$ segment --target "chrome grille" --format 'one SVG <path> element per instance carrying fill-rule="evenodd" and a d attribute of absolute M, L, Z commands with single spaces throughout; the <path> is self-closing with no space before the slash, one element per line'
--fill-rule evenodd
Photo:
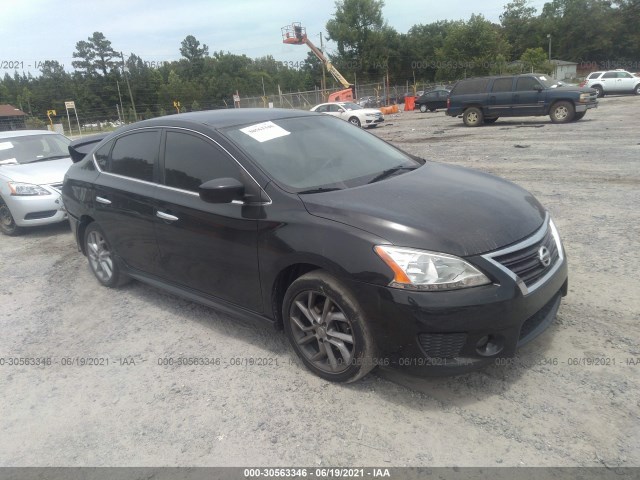
<path fill-rule="evenodd" d="M 528 238 L 514 245 L 483 255 L 483 257 L 501 269 L 517 282 L 518 286 L 524 295 L 531 293 L 539 287 L 559 269 L 564 260 L 564 254 L 557 230 L 547 214 L 542 227 Z M 549 262 L 543 262 L 542 253 Z M 546 252 L 540 251 L 544 247 Z"/>
<path fill-rule="evenodd" d="M 522 249 L 503 255 L 492 257 L 498 262 L 518 276 L 525 284 L 528 287 L 532 286 L 550 270 L 551 270 L 558 260 L 559 254 L 557 247 L 550 228 L 547 228 L 547 232 L 541 241 L 532 244 Z M 539 251 L 542 247 L 546 247 L 549 252 L 551 260 L 548 266 L 544 266 L 540 259 Z"/>
<path fill-rule="evenodd" d="M 63 183 L 56 183 L 52 184 L 49 184 L 49 186 L 55 190 L 60 193 L 62 189 L 63 185 Z"/>

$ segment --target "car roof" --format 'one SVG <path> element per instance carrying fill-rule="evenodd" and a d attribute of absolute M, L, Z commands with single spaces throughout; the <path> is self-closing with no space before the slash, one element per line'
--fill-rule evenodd
<path fill-rule="evenodd" d="M 52 132 L 47 130 L 15 130 L 11 131 L 0 131 L 0 139 L 20 137 L 26 136 L 39 135 L 61 135 L 56 132 Z"/>
<path fill-rule="evenodd" d="M 194 112 L 163 116 L 134 123 L 129 126 L 137 128 L 148 126 L 159 126 L 164 125 L 168 126 L 184 124 L 197 124 L 218 129 L 239 125 L 266 122 L 265 121 L 317 115 L 314 113 L 300 110 L 288 109 L 240 108 L 236 109 L 224 109 Z"/>
<path fill-rule="evenodd" d="M 495 75 L 487 76 L 483 76 L 471 77 L 464 79 L 458 81 L 461 82 L 472 80 L 485 79 L 493 79 L 511 77 L 528 77 L 532 76 L 541 77 L 547 77 L 551 78 L 551 76 L 547 74 L 542 73 L 532 72 L 533 73 L 511 74 Z"/>

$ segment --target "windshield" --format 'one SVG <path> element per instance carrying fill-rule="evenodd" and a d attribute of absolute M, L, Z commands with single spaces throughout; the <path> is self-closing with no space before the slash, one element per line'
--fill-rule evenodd
<path fill-rule="evenodd" d="M 65 157 L 69 157 L 68 146 L 71 141 L 62 135 L 49 135 L 45 134 L 41 135 L 35 135 L 19 136 L 7 138 L 0 138 L 0 165 L 7 164 L 23 164 Z"/>
<path fill-rule="evenodd" d="M 343 189 L 362 185 L 381 178 L 381 174 L 393 169 L 402 175 L 407 169 L 419 167 L 421 163 L 374 136 L 341 120 L 329 116 L 319 115 L 276 120 L 246 127 L 233 127 L 226 129 L 224 133 L 253 159 L 257 165 L 286 190 L 300 193 L 322 189 Z"/>
<path fill-rule="evenodd" d="M 362 109 L 364 108 L 359 105 L 354 103 L 348 102 L 344 103 L 340 105 L 347 110 L 355 110 Z"/>

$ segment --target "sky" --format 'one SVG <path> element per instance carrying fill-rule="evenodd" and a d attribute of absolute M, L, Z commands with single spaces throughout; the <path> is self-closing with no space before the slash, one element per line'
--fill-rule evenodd
<path fill-rule="evenodd" d="M 313 42 L 319 44 L 321 31 L 326 36 L 325 25 L 335 11 L 335 2 L 331 0 L 278 1 L 274 0 L 162 0 L 148 1 L 126 0 L 66 0 L 60 3 L 48 0 L 0 0 L 0 9 L 3 19 L 0 31 L 0 76 L 18 70 L 37 74 L 39 64 L 46 60 L 57 60 L 70 72 L 76 43 L 89 37 L 96 31 L 102 32 L 116 51 L 122 51 L 126 57 L 133 52 L 147 62 L 173 61 L 180 58 L 180 43 L 189 34 L 209 47 L 209 52 L 223 51 L 255 58 L 271 54 L 278 61 L 294 62 L 306 59 L 308 49 L 303 46 L 284 45 L 281 41 L 281 27 L 296 21 L 301 22 Z M 456 0 L 438 1 L 386 0 L 383 15 L 388 25 L 405 34 L 414 24 L 425 24 L 441 20 L 468 20 L 472 13 L 478 13 L 497 23 L 504 6 L 511 0 Z M 530 4 L 541 11 L 545 0 L 531 0 Z M 330 54 L 334 46 L 329 43 L 327 49 Z"/>

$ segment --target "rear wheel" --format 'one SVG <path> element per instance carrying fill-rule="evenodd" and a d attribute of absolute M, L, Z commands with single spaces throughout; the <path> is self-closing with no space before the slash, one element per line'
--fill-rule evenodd
<path fill-rule="evenodd" d="M 566 123 L 570 122 L 574 119 L 575 113 L 575 109 L 572 103 L 565 101 L 559 101 L 552 106 L 550 114 L 551 121 L 554 123 Z"/>
<path fill-rule="evenodd" d="M 581 112 L 575 113 L 574 120 L 575 121 L 581 120 L 585 115 L 586 114 L 586 110 L 585 112 Z"/>
<path fill-rule="evenodd" d="M 95 222 L 88 225 L 85 231 L 84 245 L 90 268 L 95 276 L 102 285 L 112 288 L 126 283 L 128 277 L 122 273 L 113 253 L 112 249 L 101 228 Z"/>
<path fill-rule="evenodd" d="M 293 282 L 286 292 L 283 304 L 283 315 L 285 331 L 294 349 L 307 368 L 324 379 L 337 382 L 353 382 L 367 374 L 374 366 L 374 343 L 362 310 L 358 303 L 345 286 L 333 276 L 323 271 L 312 271 L 302 276 Z"/>
<path fill-rule="evenodd" d="M 598 99 L 604 97 L 604 91 L 602 86 L 598 85 L 591 87 L 592 88 L 596 91 Z"/>
<path fill-rule="evenodd" d="M 420 107 L 420 112 L 425 113 L 426 113 L 427 109 L 427 108 L 426 104 L 421 104 Z"/>
<path fill-rule="evenodd" d="M 639 84 L 635 87 L 634 91 L 636 95 L 640 95 L 640 84 Z"/>
<path fill-rule="evenodd" d="M 484 119 L 482 111 L 479 108 L 473 107 L 466 109 L 463 115 L 463 121 L 466 126 L 471 127 L 475 127 L 479 126 L 483 123 Z"/>
<path fill-rule="evenodd" d="M 349 120 L 350 123 L 358 127 L 362 126 L 360 121 L 357 117 L 353 116 L 355 117 L 351 117 Z"/>
<path fill-rule="evenodd" d="M 16 236 L 22 234 L 22 229 L 16 225 L 15 221 L 7 205 L 0 198 L 0 229 L 2 233 L 8 236 Z"/>

